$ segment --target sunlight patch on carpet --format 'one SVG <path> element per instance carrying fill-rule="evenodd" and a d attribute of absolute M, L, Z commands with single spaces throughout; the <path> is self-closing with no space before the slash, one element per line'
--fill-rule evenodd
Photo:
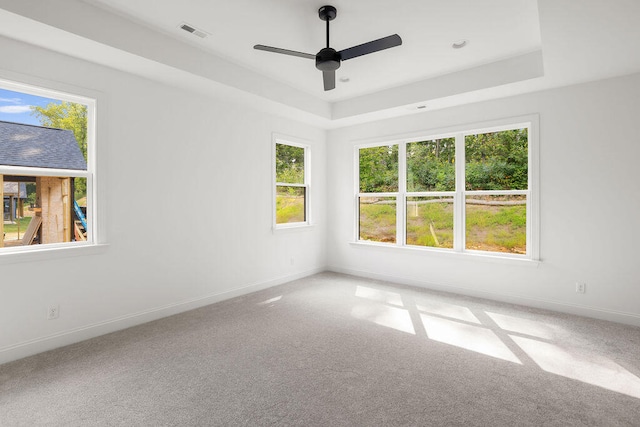
<path fill-rule="evenodd" d="M 640 379 L 610 359 L 582 349 L 566 347 L 517 336 L 509 335 L 513 340 L 539 367 L 545 371 L 630 396 L 640 399 Z"/>
<path fill-rule="evenodd" d="M 420 300 L 416 300 L 416 307 L 419 311 L 464 321 L 477 324 L 481 323 L 468 307 L 461 306 L 437 301 Z"/>
<path fill-rule="evenodd" d="M 500 339 L 493 331 L 485 328 L 466 324 L 421 314 L 420 315 L 429 339 L 500 359 L 518 364 L 522 364 L 519 360 Z"/>
<path fill-rule="evenodd" d="M 374 301 L 381 302 L 402 307 L 403 305 L 402 298 L 399 293 L 381 290 L 363 286 L 357 285 L 355 296 L 358 297 L 368 299 Z"/>
<path fill-rule="evenodd" d="M 499 327 L 507 331 L 516 332 L 522 334 L 550 340 L 558 338 L 561 336 L 564 329 L 556 325 L 548 323 L 496 313 L 485 312 Z"/>
<path fill-rule="evenodd" d="M 392 307 L 380 304 L 378 305 L 367 304 L 365 305 L 358 305 L 354 306 L 351 312 L 351 316 L 357 319 L 370 321 L 378 325 L 390 328 L 415 335 L 415 330 L 409 313 L 407 310 L 395 307 Z"/>

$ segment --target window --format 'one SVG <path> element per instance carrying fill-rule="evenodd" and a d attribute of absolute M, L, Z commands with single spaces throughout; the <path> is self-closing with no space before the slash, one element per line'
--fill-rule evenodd
<path fill-rule="evenodd" d="M 537 259 L 537 249 L 533 231 L 538 219 L 534 217 L 532 184 L 533 162 L 531 138 L 534 120 L 524 123 L 401 141 L 392 144 L 356 147 L 359 173 L 357 195 L 357 240 L 454 252 L 479 253 Z"/>
<path fill-rule="evenodd" d="M 276 138 L 274 145 L 274 174 L 275 186 L 274 203 L 275 207 L 274 224 L 275 229 L 309 224 L 309 150 L 308 146 Z"/>
<path fill-rule="evenodd" d="M 365 148 L 360 149 L 359 153 L 360 177 L 358 202 L 359 206 L 359 231 L 360 239 L 379 242 L 395 243 L 397 239 L 397 203 L 399 191 L 398 145 L 391 145 Z"/>
<path fill-rule="evenodd" d="M 3 220 L 0 224 L 0 251 L 5 252 L 27 251 L 47 245 L 65 246 L 92 243 L 96 241 L 94 197 L 94 126 L 95 100 L 6 81 L 0 81 L 0 195 L 3 200 Z"/>

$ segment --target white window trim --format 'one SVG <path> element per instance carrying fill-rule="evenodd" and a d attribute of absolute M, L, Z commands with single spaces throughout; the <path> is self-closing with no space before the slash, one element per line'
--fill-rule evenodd
<path fill-rule="evenodd" d="M 493 262 L 513 262 L 538 264 L 540 260 L 539 238 L 540 232 L 539 193 L 539 115 L 533 114 L 524 116 L 430 130 L 399 136 L 361 141 L 354 146 L 354 186 L 355 190 L 354 205 L 354 239 L 351 244 L 366 247 L 400 249 L 470 259 L 482 259 Z M 465 167 L 456 167 L 456 190 L 452 192 L 406 192 L 406 144 L 411 142 L 456 137 L 456 165 L 465 165 L 464 136 L 469 135 L 507 130 L 528 127 L 528 190 L 478 191 L 468 191 L 464 189 Z M 502 194 L 527 195 L 527 222 L 526 231 L 527 253 L 523 255 L 483 251 L 465 250 L 464 232 L 465 216 L 464 196 L 469 194 Z M 406 245 L 406 197 L 424 196 L 453 195 L 455 208 L 454 217 L 454 249 L 436 248 Z M 359 149 L 366 148 L 398 144 L 399 191 L 390 193 L 359 193 Z M 359 197 L 368 195 L 396 197 L 396 243 L 373 242 L 359 239 Z"/>
<path fill-rule="evenodd" d="M 98 157 L 104 157 L 104 148 L 99 147 L 97 140 L 97 105 L 102 102 L 103 95 L 99 92 L 22 74 L 0 70 L 0 85 L 3 89 L 70 102 L 79 103 L 87 106 L 87 170 L 74 170 L 4 166 L 0 165 L 0 175 L 87 177 L 87 212 L 86 219 L 89 225 L 87 241 L 50 244 L 21 247 L 0 247 L 0 265 L 16 262 L 34 261 L 100 253 L 106 251 L 106 216 L 104 199 L 106 192 L 103 188 L 105 182 L 98 172 Z"/>
<path fill-rule="evenodd" d="M 272 138 L 272 202 L 272 231 L 303 229 L 308 228 L 312 226 L 311 193 L 311 146 L 308 141 L 302 139 L 280 134 L 273 133 Z M 276 182 L 276 144 L 282 144 L 302 148 L 304 149 L 304 184 L 296 184 Z M 277 190 L 278 185 L 305 188 L 305 221 L 292 223 L 280 224 L 276 224 Z"/>

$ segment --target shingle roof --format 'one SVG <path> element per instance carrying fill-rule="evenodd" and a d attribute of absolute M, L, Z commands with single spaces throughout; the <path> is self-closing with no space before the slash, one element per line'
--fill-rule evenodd
<path fill-rule="evenodd" d="M 6 198 L 9 194 L 23 198 L 27 197 L 26 187 L 26 183 L 20 182 L 21 183 L 15 182 L 6 182 L 5 180 L 3 187 L 4 191 L 3 193 Z M 18 189 L 20 190 L 20 194 L 18 195 Z"/>
<path fill-rule="evenodd" d="M 87 165 L 72 131 L 31 125 L 0 121 L 0 165 L 81 170 L 87 170 Z"/>

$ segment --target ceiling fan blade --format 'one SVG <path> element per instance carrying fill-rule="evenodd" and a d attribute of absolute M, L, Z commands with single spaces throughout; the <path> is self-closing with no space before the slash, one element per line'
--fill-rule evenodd
<path fill-rule="evenodd" d="M 402 39 L 396 34 L 365 43 L 360 45 L 345 49 L 339 52 L 342 60 L 346 60 L 390 48 L 398 46 L 402 44 Z"/>
<path fill-rule="evenodd" d="M 324 90 L 327 91 L 331 90 L 335 88 L 335 70 L 331 70 L 333 71 L 323 71 Z"/>
<path fill-rule="evenodd" d="M 284 54 L 288 55 L 311 59 L 315 59 L 316 55 L 301 52 L 268 46 L 260 45 L 255 45 L 253 49 L 261 50 L 269 52 Z"/>

